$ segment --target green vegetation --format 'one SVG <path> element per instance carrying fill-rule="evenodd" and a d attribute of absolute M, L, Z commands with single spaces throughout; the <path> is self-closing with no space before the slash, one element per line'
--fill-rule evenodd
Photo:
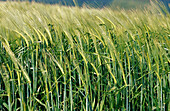
<path fill-rule="evenodd" d="M 3 1 L 23 1 L 36 2 L 41 3 L 54 4 L 58 3 L 64 5 L 74 6 L 75 4 L 75 2 L 78 6 L 82 6 L 83 4 L 87 4 L 91 6 L 97 6 L 101 7 L 105 6 L 113 1 L 111 0 L 0 0 Z"/>
<path fill-rule="evenodd" d="M 81 7 L 87 5 L 85 6 L 92 7 L 102 8 L 105 7 L 110 7 L 115 10 L 115 9 L 120 8 L 129 9 L 144 8 L 149 5 L 150 5 L 150 1 L 155 2 L 155 1 L 160 2 L 164 4 L 170 13 L 170 7 L 167 5 L 170 4 L 170 1 L 168 0 L 0 0 L 3 1 L 19 1 L 23 2 L 24 1 L 31 2 L 35 2 L 49 4 L 58 4 L 68 6 L 76 6 L 74 5 Z"/>
<path fill-rule="evenodd" d="M 4 110 L 15 111 L 19 110 L 24 111 L 28 110 L 31 111 L 41 110 L 54 111 L 66 110 L 71 111 L 103 111 L 124 110 L 137 111 L 149 111 L 153 110 L 157 111 L 168 110 L 169 102 L 170 66 L 169 52 L 170 44 L 170 14 L 165 10 L 163 14 L 160 9 L 155 4 L 145 10 L 122 10 L 114 11 L 110 9 L 93 9 L 52 5 L 46 5 L 33 3 L 1 2 L 0 5 L 0 110 Z"/>
<path fill-rule="evenodd" d="M 148 0 L 113 0 L 112 5 L 111 3 L 111 7 L 116 8 L 116 7 L 121 8 L 128 9 L 137 8 L 141 7 L 139 8 L 143 8 L 150 4 L 150 1 Z"/>

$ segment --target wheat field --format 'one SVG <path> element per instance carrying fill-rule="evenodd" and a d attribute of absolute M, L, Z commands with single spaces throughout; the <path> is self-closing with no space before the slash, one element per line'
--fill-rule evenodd
<path fill-rule="evenodd" d="M 107 111 L 168 111 L 170 108 L 170 66 L 170 15 L 166 10 L 162 11 L 155 3 L 142 10 L 135 9 L 133 10 L 114 10 L 107 8 L 98 9 L 92 8 L 87 8 L 71 7 L 55 5 L 47 5 L 35 3 L 22 2 L 0 2 L 0 110 L 18 111 Z"/>

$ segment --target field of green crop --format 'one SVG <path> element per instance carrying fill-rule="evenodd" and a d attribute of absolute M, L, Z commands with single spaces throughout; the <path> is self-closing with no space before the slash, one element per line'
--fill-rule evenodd
<path fill-rule="evenodd" d="M 70 7 L 54 5 L 47 5 L 23 2 L 24 3 L 10 2 L 0 2 L 0 110 L 3 111 L 7 110 L 12 111 L 85 111 L 168 111 L 170 108 L 170 64 L 170 14 L 165 10 L 163 13 L 155 3 L 142 10 L 114 10 L 106 8 L 101 9 Z"/>

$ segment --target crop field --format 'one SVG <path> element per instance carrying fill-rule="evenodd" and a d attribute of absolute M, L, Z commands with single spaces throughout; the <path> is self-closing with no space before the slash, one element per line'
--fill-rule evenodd
<path fill-rule="evenodd" d="M 159 8 L 157 4 L 153 4 L 142 10 L 137 9 L 131 10 L 115 10 L 107 8 L 102 9 L 73 7 L 54 5 L 46 5 L 38 3 L 18 2 L 0 2 L 0 111 L 10 111 L 166 111 L 170 110 L 170 22 L 170 14 L 165 10 Z"/>

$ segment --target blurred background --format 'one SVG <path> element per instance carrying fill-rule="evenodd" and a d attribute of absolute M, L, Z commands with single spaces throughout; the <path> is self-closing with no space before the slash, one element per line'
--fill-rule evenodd
<path fill-rule="evenodd" d="M 76 5 L 81 7 L 82 6 L 88 6 L 97 8 L 108 7 L 115 9 L 116 8 L 122 8 L 126 9 L 139 8 L 143 8 L 148 5 L 149 5 L 151 1 L 157 1 L 155 0 L 0 0 L 1 1 L 23 1 L 36 2 L 50 4 L 58 4 L 70 6 L 74 6 Z M 170 7 L 169 9 L 170 4 L 170 0 L 157 0 L 160 2 L 164 4 L 165 6 L 169 11 L 170 13 Z"/>

